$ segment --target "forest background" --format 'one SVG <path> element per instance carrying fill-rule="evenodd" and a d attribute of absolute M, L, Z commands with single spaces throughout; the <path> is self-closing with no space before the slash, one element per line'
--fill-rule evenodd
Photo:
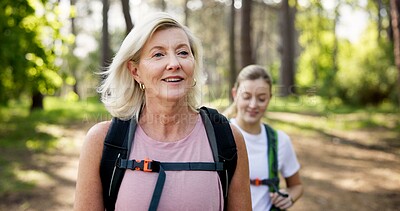
<path fill-rule="evenodd" d="M 1 0 L 0 6 L 0 210 L 51 210 L 55 208 L 68 210 L 72 207 L 77 161 L 80 146 L 87 129 L 96 122 L 112 118 L 99 103 L 96 87 L 101 79 L 95 74 L 109 64 L 127 32 L 131 30 L 139 18 L 152 11 L 164 11 L 169 12 L 190 28 L 201 39 L 204 49 L 204 69 L 208 76 L 207 84 L 203 88 L 203 104 L 213 106 L 223 110 L 231 102 L 230 90 L 240 69 L 249 64 L 258 64 L 264 66 L 272 73 L 274 84 L 271 112 L 266 115 L 265 120 L 289 133 L 291 137 L 303 167 L 304 180 L 309 189 L 294 210 L 334 210 L 373 209 L 391 210 L 400 207 L 400 171 L 397 166 L 400 162 L 400 64 L 399 1 L 393 0 L 147 0 Z M 353 204 L 348 208 L 340 206 L 346 202 Z"/>

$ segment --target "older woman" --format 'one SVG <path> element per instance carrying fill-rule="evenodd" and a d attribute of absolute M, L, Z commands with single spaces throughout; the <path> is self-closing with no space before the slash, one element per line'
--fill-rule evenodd
<path fill-rule="evenodd" d="M 210 163 L 215 161 L 204 122 L 199 112 L 200 89 L 204 79 L 201 67 L 202 63 L 201 45 L 188 29 L 166 13 L 156 13 L 147 17 L 141 22 L 127 35 L 109 68 L 105 73 L 106 79 L 99 88 L 103 102 L 112 116 L 124 120 L 134 119 L 136 126 L 132 140 L 128 140 L 132 145 L 129 155 L 131 165 L 138 165 L 134 159 L 150 158 L 159 162 L 199 162 Z M 114 204 L 116 210 L 146 210 L 150 209 L 169 210 L 251 210 L 247 154 L 243 138 L 235 127 L 231 127 L 237 148 L 237 164 L 227 192 L 228 197 L 224 197 L 220 180 L 217 171 L 167 171 L 165 181 L 159 193 L 154 188 L 158 183 L 160 175 L 153 172 L 126 170 L 119 188 L 116 201 L 110 209 L 105 205 L 106 195 L 102 184 L 101 167 L 103 144 L 110 127 L 110 120 L 94 125 L 88 132 L 81 152 L 75 200 L 75 210 L 96 210 L 113 209 Z M 154 207 L 153 200 L 158 201 Z M 139 170 L 144 170 L 139 167 L 134 167 Z"/>

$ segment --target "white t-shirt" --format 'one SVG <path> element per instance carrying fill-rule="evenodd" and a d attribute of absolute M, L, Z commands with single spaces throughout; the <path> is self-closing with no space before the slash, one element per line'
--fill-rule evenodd
<path fill-rule="evenodd" d="M 245 141 L 249 159 L 250 179 L 267 179 L 269 176 L 269 170 L 267 151 L 268 148 L 266 131 L 264 125 L 260 125 L 261 129 L 261 133 L 256 135 L 247 133 L 239 127 L 235 119 L 231 119 L 231 123 L 238 127 L 242 134 Z M 278 170 L 284 178 L 290 177 L 300 169 L 300 165 L 298 161 L 289 136 L 285 133 L 283 131 L 277 130 L 278 136 Z M 269 195 L 269 188 L 265 185 L 258 186 L 250 185 L 251 193 L 253 211 L 269 211 L 272 205 Z"/>

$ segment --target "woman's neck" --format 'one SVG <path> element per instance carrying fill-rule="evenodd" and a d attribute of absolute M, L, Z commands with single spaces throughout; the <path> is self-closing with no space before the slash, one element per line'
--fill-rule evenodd
<path fill-rule="evenodd" d="M 261 133 L 261 128 L 260 126 L 261 122 L 249 123 L 245 121 L 244 120 L 239 118 L 235 118 L 236 121 L 240 128 L 246 132 L 252 134 L 257 134 Z"/>
<path fill-rule="evenodd" d="M 139 119 L 139 123 L 148 136 L 156 140 L 170 142 L 179 140 L 183 138 L 192 131 L 195 125 L 197 118 L 197 113 L 191 109 L 187 106 L 178 106 L 167 108 L 169 107 L 155 105 L 151 106 L 147 105 L 142 111 Z"/>

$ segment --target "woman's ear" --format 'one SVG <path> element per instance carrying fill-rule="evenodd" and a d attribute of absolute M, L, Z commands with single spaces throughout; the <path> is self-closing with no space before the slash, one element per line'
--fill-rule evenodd
<path fill-rule="evenodd" d="M 135 80 L 139 82 L 140 81 L 140 77 L 138 73 L 138 69 L 136 64 L 132 61 L 128 61 L 127 66 L 127 67 L 131 74 L 134 78 Z"/>
<path fill-rule="evenodd" d="M 236 100 L 237 94 L 237 89 L 236 88 L 232 88 L 231 93 L 234 100 Z"/>

